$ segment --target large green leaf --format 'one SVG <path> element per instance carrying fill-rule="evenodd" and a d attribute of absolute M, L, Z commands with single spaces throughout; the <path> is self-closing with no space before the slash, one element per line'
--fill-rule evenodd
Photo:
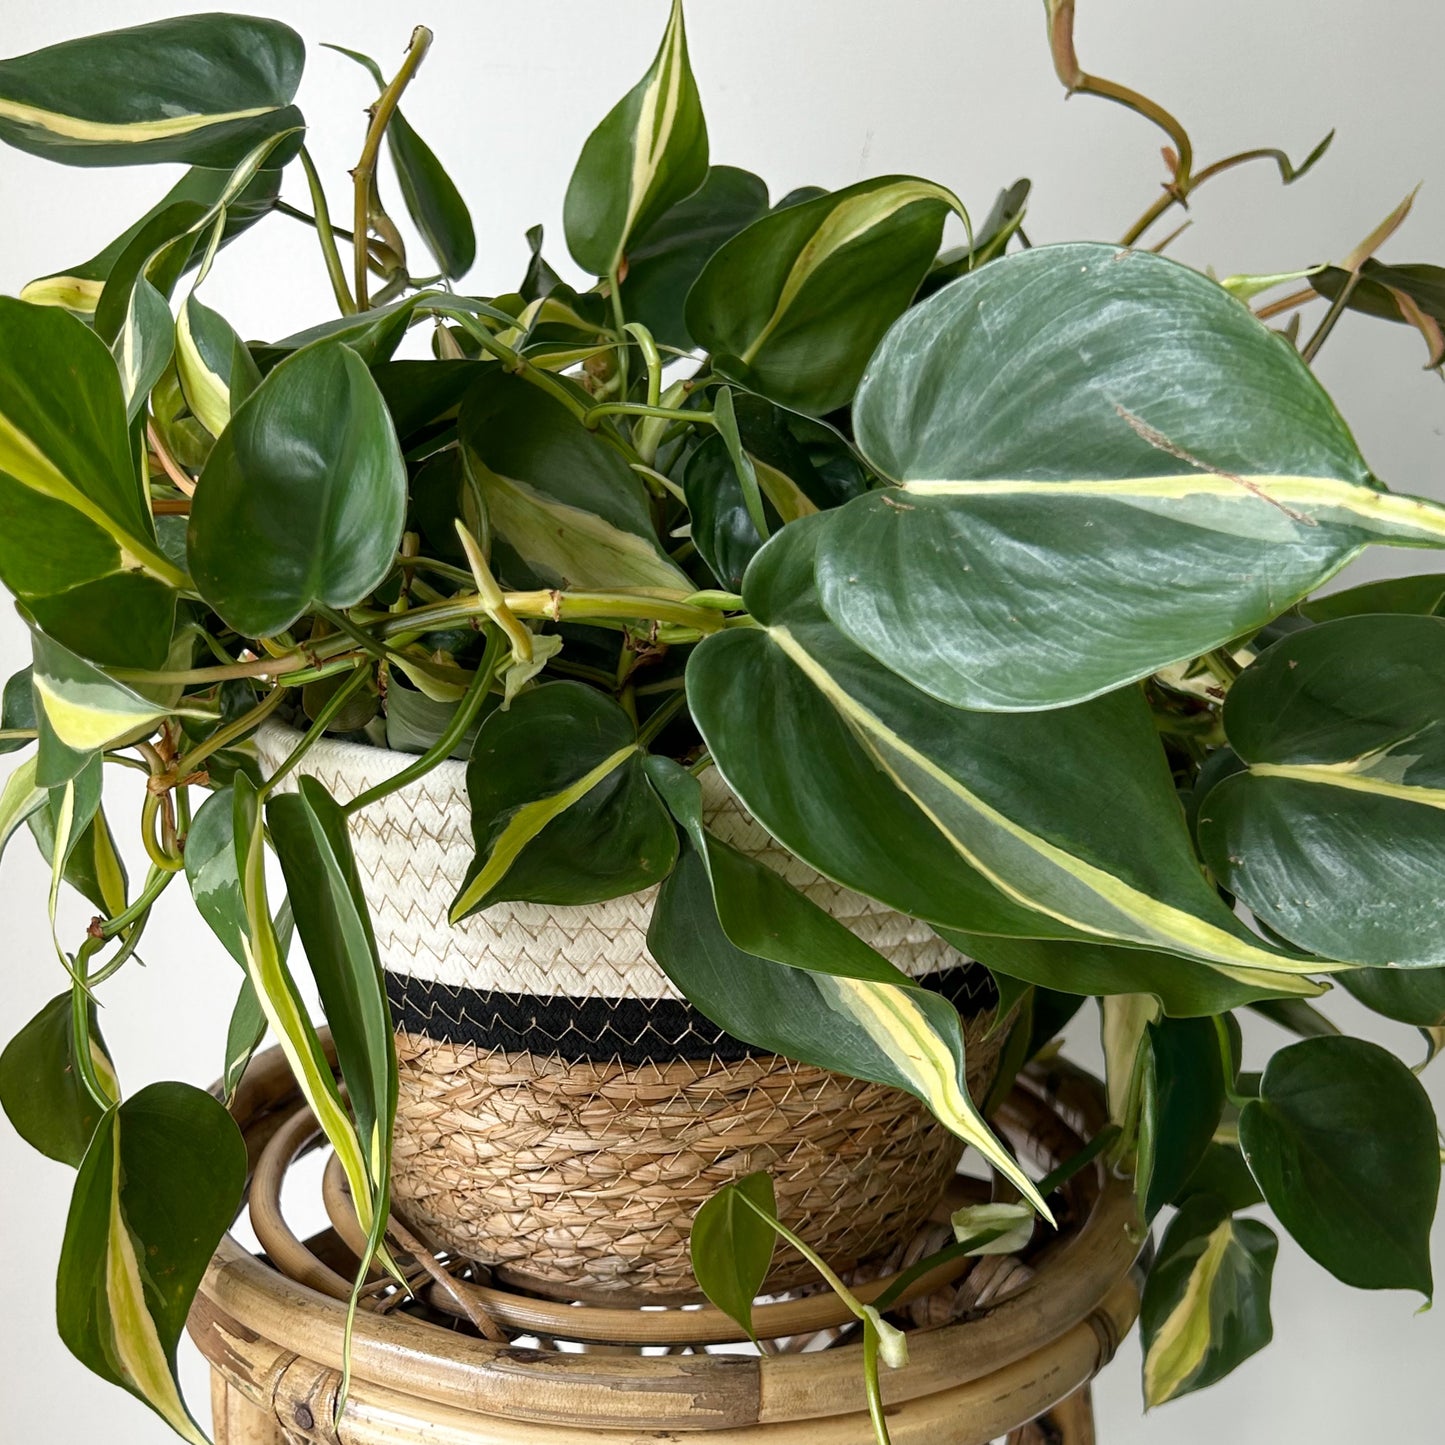
<path fill-rule="evenodd" d="M 469 271 L 475 259 L 476 241 L 470 214 L 452 179 L 430 148 L 397 108 L 388 123 L 386 135 L 389 150 L 407 209 L 443 274 L 454 281 Z M 376 62 L 362 53 L 335 45 L 328 46 L 365 67 L 381 91 L 385 89 L 385 78 Z"/>
<path fill-rule="evenodd" d="M 1338 983 L 1367 1007 L 1385 1017 L 1423 1028 L 1445 1028 L 1445 968 L 1384 969 L 1367 968 L 1347 971 L 1336 976 Z"/>
<path fill-rule="evenodd" d="M 178 1082 L 153 1084 L 104 1116 L 76 1176 L 57 1281 L 57 1323 L 62 1339 L 79 1360 L 98 1375 L 138 1396 L 192 1445 L 207 1445 L 206 1437 L 187 1410 L 176 1382 L 176 1350 L 192 1300 L 213 1252 L 240 1205 L 247 1174 L 246 1148 L 237 1127 L 222 1105 L 206 1092 Z"/>
<path fill-rule="evenodd" d="M 31 303 L 57 305 L 86 316 L 93 313 L 115 264 L 135 239 L 160 214 L 178 204 L 195 203 L 209 211 L 228 187 L 232 171 L 220 168 L 191 167 L 161 200 L 122 234 L 87 261 L 30 282 L 20 291 L 20 299 Z M 282 170 L 273 168 L 260 170 L 228 205 L 220 245 L 226 245 L 272 211 L 280 189 Z M 192 248 L 184 262 L 185 267 L 199 265 L 201 257 Z"/>
<path fill-rule="evenodd" d="M 1022 224 L 1031 187 L 1029 179 L 1022 179 L 999 193 L 989 213 L 974 231 L 969 243 L 941 255 L 934 262 L 919 289 L 920 298 L 928 296 L 950 282 L 1000 256 Z"/>
<path fill-rule="evenodd" d="M 377 1197 L 386 1198 L 397 1093 L 394 1033 L 379 957 L 348 834 L 345 813 L 316 778 L 301 777 L 296 793 L 274 796 L 266 807 L 267 824 L 286 880 L 294 920 L 322 1002 Z"/>
<path fill-rule="evenodd" d="M 1048 1213 L 1027 1175 L 996 1140 L 968 1094 L 963 1031 L 955 1007 L 904 974 L 766 866 L 704 833 L 699 788 L 686 772 L 669 760 L 653 759 L 652 772 L 684 830 L 685 845 L 677 865 L 660 890 L 648 936 L 649 950 L 677 987 L 712 1021 L 748 1043 L 835 1071 L 901 1088 L 924 1101 L 944 1126 L 975 1147 L 1043 1213 Z"/>
<path fill-rule="evenodd" d="M 769 399 L 811 414 L 823 414 L 849 402 L 872 352 L 889 326 L 907 307 L 936 254 L 946 216 L 962 207 L 948 190 L 920 179 L 892 176 L 868 181 L 762 216 L 715 252 L 689 292 L 685 324 L 696 342 L 713 353 L 717 367 Z"/>
<path fill-rule="evenodd" d="M 242 967 L 246 966 L 246 913 L 238 868 L 235 832 L 235 797 L 230 787 L 216 790 L 197 810 L 187 834 L 184 857 L 187 879 L 195 907 L 226 949 Z"/>
<path fill-rule="evenodd" d="M 1088 937 L 1174 952 L 1230 969 L 1238 980 L 1267 987 L 1275 974 L 1307 972 L 1312 966 L 1279 953 L 1248 933 L 1205 880 L 1193 854 L 1175 791 L 1141 693 L 1129 688 L 1065 710 L 1015 716 L 960 711 L 925 696 L 847 641 L 824 617 L 813 588 L 813 545 L 828 515 L 792 524 L 770 542 L 749 568 L 743 594 L 758 627 L 729 630 L 703 642 L 688 664 L 688 694 L 694 717 L 724 777 L 750 811 L 783 845 L 829 877 L 936 924 L 972 932 L 1032 937 Z"/>
<path fill-rule="evenodd" d="M 98 807 L 94 815 L 73 840 L 63 867 L 63 878 L 109 918 L 121 913 L 126 908 L 128 883 L 126 871 L 103 810 Z M 51 807 L 32 812 L 27 822 L 46 863 L 53 863 L 55 844 L 55 820 Z"/>
<path fill-rule="evenodd" d="M 677 856 L 676 835 L 668 815 L 647 780 L 635 725 L 619 705 L 595 689 L 570 681 L 539 686 L 517 697 L 507 711 L 494 711 L 480 727 L 467 769 L 468 793 L 476 854 L 450 914 L 453 922 L 497 902 L 512 900 L 561 904 L 591 903 L 635 892 L 665 877 Z"/>
<path fill-rule="evenodd" d="M 854 408 L 858 442 L 873 466 L 902 485 L 856 500 L 831 517 L 818 556 L 818 580 L 827 613 L 852 640 L 927 692 L 962 707 L 1024 711 L 1085 699 L 1212 648 L 1264 624 L 1328 578 L 1368 543 L 1445 546 L 1445 507 L 1378 489 L 1338 413 L 1295 351 L 1210 279 L 1161 257 L 1098 245 L 1063 245 L 1010 255 L 959 280 L 902 317 L 876 352 Z"/>
<path fill-rule="evenodd" d="M 667 27 L 652 67 L 588 137 L 569 183 L 564 204 L 564 223 L 569 250 L 580 267 L 603 278 L 618 271 L 632 237 L 642 234 L 673 205 L 699 188 L 708 173 L 708 138 L 699 96 L 688 58 L 682 0 L 673 0 Z"/>
<path fill-rule="evenodd" d="M 0 1057 L 0 1105 L 21 1137 L 41 1154 L 78 1168 L 104 1112 L 82 1081 L 76 1063 L 73 994 L 69 990 L 51 1001 L 13 1037 Z M 114 1074 L 96 1021 L 94 1004 L 86 1004 L 90 1011 L 91 1065 L 97 1076 L 116 1093 Z"/>
<path fill-rule="evenodd" d="M 561 402 L 522 379 L 498 368 L 489 370 L 472 389 L 462 407 L 458 426 L 470 469 L 483 495 L 495 540 L 496 569 L 510 581 L 579 588 L 653 588 L 693 590 L 688 578 L 659 548 L 643 484 L 607 441 L 578 421 Z"/>
<path fill-rule="evenodd" d="M 1146 1406 L 1152 1407 L 1215 1383 L 1271 1341 L 1270 1292 L 1278 1242 L 1272 1230 L 1258 1221 L 1233 1219 L 1218 1199 L 1205 1196 L 1189 1202 L 1170 1224 L 1148 1277 L 1141 1306 L 1140 1325 L 1144 1355 L 1143 1382 Z"/>
<path fill-rule="evenodd" d="M 1383 579 L 1313 598 L 1301 604 L 1298 611 L 1313 622 L 1324 622 L 1343 617 L 1374 613 L 1408 613 L 1424 615 L 1445 615 L 1445 572 Z"/>
<path fill-rule="evenodd" d="M 365 598 L 390 570 L 403 530 L 406 500 L 406 471 L 385 405 L 362 360 L 345 344 L 324 342 L 305 348 L 276 367 L 241 406 L 214 447 L 200 477 L 192 507 L 188 544 L 189 564 L 203 597 L 235 630 L 249 637 L 269 636 L 287 627 L 311 605 L 351 606 Z"/>
<path fill-rule="evenodd" d="M 171 637 L 176 591 L 187 579 L 160 551 L 130 442 L 119 375 L 106 346 L 87 326 L 62 310 L 0 298 L 0 516 L 0 578 L 28 607 L 41 627 L 57 640 L 101 663 L 154 667 L 163 663 Z"/>
<path fill-rule="evenodd" d="M 290 27 L 274 20 L 223 14 L 207 14 L 175 18 L 84 37 L 0 62 L 0 139 L 44 158 L 74 165 L 105 166 L 163 162 L 219 167 L 231 165 L 261 139 L 301 125 L 301 115 L 292 104 L 304 63 L 304 42 Z"/>
<path fill-rule="evenodd" d="M 701 1205 L 694 1217 L 688 1241 L 693 1274 L 707 1298 L 753 1337 L 752 1306 L 766 1279 L 776 1243 L 776 1234 L 771 1225 L 744 1201 L 752 1198 L 769 1216 L 776 1217 L 777 1205 L 771 1175 L 758 1170 L 724 1186 Z"/>
<path fill-rule="evenodd" d="M 1223 715 L 1233 750 L 1250 765 L 1210 790 L 1201 806 L 1198 829 L 1205 856 L 1220 879 L 1272 928 L 1301 948 L 1367 965 L 1445 966 L 1445 937 L 1439 925 L 1445 902 L 1445 618 L 1397 614 L 1348 617 L 1291 633 L 1262 654 L 1231 689 Z"/>
<path fill-rule="evenodd" d="M 1343 1282 L 1361 1288 L 1406 1288 L 1431 1294 L 1430 1233 L 1441 1176 L 1434 1112 L 1422 1085 L 1404 1064 L 1374 1043 L 1341 1036 L 1306 1040 L 1275 1053 L 1264 1073 L 1259 1096 L 1240 1111 L 1239 1132 L 1243 1153 L 1271 1209 L 1308 1254 Z"/>
<path fill-rule="evenodd" d="M 646 325 L 659 343 L 689 350 L 694 344 L 685 319 L 686 295 L 710 257 L 727 241 L 769 209 L 766 184 L 751 172 L 728 166 L 712 166 L 699 189 L 664 213 L 628 247 L 626 275 L 621 286 L 624 315 Z"/>

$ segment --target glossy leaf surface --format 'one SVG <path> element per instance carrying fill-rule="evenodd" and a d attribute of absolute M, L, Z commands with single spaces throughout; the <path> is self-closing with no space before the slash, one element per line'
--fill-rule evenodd
<path fill-rule="evenodd" d="M 1445 964 L 1445 941 L 1438 923 L 1445 905 L 1445 618 L 1400 614 L 1348 617 L 1290 634 L 1263 653 L 1232 688 L 1223 713 L 1231 744 L 1250 767 L 1218 783 L 1201 804 L 1198 832 L 1205 856 L 1221 880 L 1279 934 L 1314 952 L 1369 965 L 1438 966 Z"/>
<path fill-rule="evenodd" d="M 1204 880 L 1192 852 L 1167 768 L 1140 693 L 1127 689 L 1075 708 L 1026 716 L 962 712 L 928 698 L 847 641 L 823 614 L 812 586 L 812 546 L 826 516 L 785 528 L 758 556 L 747 575 L 743 595 L 759 627 L 731 630 L 704 641 L 688 664 L 688 693 L 693 715 L 723 775 L 750 811 L 781 843 L 827 876 L 945 928 L 1028 937 L 1092 937 L 1176 952 L 1238 970 L 1251 985 L 1271 982 L 1263 970 L 1305 972 L 1305 966 L 1271 950 L 1246 932 Z M 759 734 L 773 740 L 766 750 L 755 746 Z"/>
<path fill-rule="evenodd" d="M 0 1104 L 19 1135 L 32 1147 L 53 1160 L 79 1167 L 104 1112 L 81 1080 L 76 1067 L 72 993 L 68 991 L 52 1000 L 18 1032 L 0 1055 Z M 114 1074 L 95 1017 L 96 1009 L 90 1004 L 91 1063 L 98 1077 L 116 1093 Z"/>
<path fill-rule="evenodd" d="M 691 582 L 659 548 L 642 483 L 616 451 L 569 413 L 559 401 L 520 378 L 494 368 L 473 387 L 463 406 L 458 424 L 471 471 L 480 488 L 495 537 L 495 570 L 510 581 L 577 588 L 663 588 L 691 590 Z"/>
<path fill-rule="evenodd" d="M 1419 1081 L 1403 1063 L 1377 1045 L 1356 1038 L 1334 1037 L 1306 1040 L 1275 1053 L 1263 1074 L 1259 1096 L 1240 1111 L 1239 1132 L 1243 1153 L 1271 1209 L 1306 1252 L 1341 1281 L 1360 1288 L 1402 1288 L 1431 1295 L 1430 1233 L 1440 1181 L 1440 1162 L 1433 1109 Z"/>
<path fill-rule="evenodd" d="M 693 340 L 713 353 L 721 370 L 770 399 L 811 414 L 823 414 L 849 401 L 871 353 L 891 323 L 904 311 L 937 252 L 945 217 L 959 205 L 946 189 L 918 179 L 895 176 L 872 180 L 773 212 L 752 223 L 716 252 L 699 276 L 687 299 L 686 323 Z"/>
<path fill-rule="evenodd" d="M 57 1284 L 57 1322 L 62 1339 L 79 1360 L 98 1375 L 143 1399 L 183 1440 L 206 1445 L 206 1437 L 187 1410 L 176 1382 L 176 1350 L 196 1288 L 215 1248 L 239 1207 L 247 1173 L 246 1149 L 233 1120 L 211 1095 L 186 1084 L 164 1083 L 151 1085 L 104 1116 L 78 1172 L 66 1228 Z"/>
<path fill-rule="evenodd" d="M 708 173 L 708 141 L 701 103 L 689 63 L 681 0 L 674 0 L 659 51 L 646 75 L 612 110 L 587 139 L 567 189 L 564 207 L 564 223 L 568 246 L 579 267 L 603 278 L 617 272 L 632 238 L 643 233 L 672 206 L 699 188 Z"/>
<path fill-rule="evenodd" d="M 55 639 L 99 662 L 159 667 L 170 643 L 176 591 L 185 575 L 161 553 L 130 445 L 123 394 L 113 357 L 90 329 L 62 310 L 0 298 L 0 516 L 0 579 L 25 603 L 39 624 Z"/>
<path fill-rule="evenodd" d="M 830 518 L 818 558 L 818 581 L 827 613 L 854 642 L 933 696 L 972 709 L 1030 710 L 1082 700 L 1223 644 L 1265 623 L 1324 581 L 1368 543 L 1445 546 L 1445 507 L 1378 490 L 1343 421 L 1295 351 L 1207 277 L 1151 254 L 1073 243 L 1010 255 L 949 286 L 902 317 L 873 357 L 854 408 L 858 443 L 870 463 L 903 485 L 861 498 Z"/>
<path fill-rule="evenodd" d="M 1152 1220 L 1165 1205 L 1173 1203 L 1200 1162 L 1219 1123 L 1224 1103 L 1224 1080 L 1218 1039 L 1213 1019 L 1168 1019 L 1150 1023 L 1146 1028 L 1147 1076 L 1141 1133 L 1138 1183 L 1145 1220 Z"/>
<path fill-rule="evenodd" d="M 1203 1197 L 1185 1206 L 1170 1224 L 1148 1276 L 1141 1308 L 1140 1324 L 1144 1355 L 1143 1381 L 1146 1406 L 1152 1407 L 1215 1383 L 1271 1341 L 1273 1332 L 1270 1314 L 1270 1291 L 1279 1241 L 1263 1222 L 1230 1217 L 1217 1199 Z"/>
<path fill-rule="evenodd" d="M 231 165 L 260 140 L 301 124 L 300 114 L 292 104 L 304 63 L 304 45 L 294 30 L 274 20 L 222 14 L 179 17 L 83 37 L 0 62 L 0 139 L 46 159 L 84 167 L 166 162 L 215 167 Z"/>
<path fill-rule="evenodd" d="M 285 628 L 312 604 L 347 607 L 363 599 L 388 573 L 401 537 L 406 505 L 406 472 L 386 407 L 362 360 L 344 344 L 324 343 L 303 350 L 276 367 L 241 407 L 216 444 L 199 479 L 191 514 L 188 548 L 191 569 L 203 597 L 229 624 L 247 637 L 268 636 Z"/>
<path fill-rule="evenodd" d="M 539 686 L 517 697 L 508 710 L 493 712 L 480 727 L 467 770 L 468 797 L 477 852 L 451 913 L 453 922 L 493 903 L 511 900 L 573 904 L 596 902 L 634 892 L 666 876 L 678 854 L 675 833 L 667 812 L 648 782 L 634 724 L 617 704 L 595 689 L 564 681 Z"/>
<path fill-rule="evenodd" d="M 766 184 L 753 173 L 730 166 L 712 166 L 698 189 L 665 212 L 627 248 L 627 273 L 621 285 L 624 315 L 647 326 L 659 343 L 689 350 L 694 344 L 684 315 L 688 292 L 710 257 L 727 241 L 769 209 Z"/>
<path fill-rule="evenodd" d="M 760 1292 L 770 1267 L 776 1240 L 774 1227 L 744 1200 L 752 1200 L 770 1218 L 776 1218 L 776 1198 L 771 1176 L 760 1170 L 726 1185 L 700 1206 L 693 1220 L 689 1246 L 694 1277 L 709 1300 L 753 1337 L 752 1304 Z"/>
<path fill-rule="evenodd" d="M 684 995 L 720 1027 L 754 1045 L 846 1074 L 900 1087 L 924 1101 L 944 1126 L 975 1147 L 1043 1213 L 1048 1213 L 1027 1175 L 996 1141 L 967 1092 L 963 1032 L 954 1006 L 908 977 L 770 869 L 704 832 L 698 784 L 678 765 L 655 758 L 649 768 L 684 830 L 684 848 L 677 865 L 660 890 L 648 936 L 649 951 Z"/>

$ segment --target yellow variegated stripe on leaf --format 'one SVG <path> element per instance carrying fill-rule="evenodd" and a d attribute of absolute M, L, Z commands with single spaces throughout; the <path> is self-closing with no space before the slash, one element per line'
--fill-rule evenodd
<path fill-rule="evenodd" d="M 1136 1105 L 1135 1086 L 1140 1050 L 1148 1025 L 1158 1019 L 1160 1011 L 1159 1001 L 1149 994 L 1122 994 L 1100 999 L 1102 1045 L 1104 1054 L 1108 1105 L 1110 1121 L 1126 1128 Z"/>
<path fill-rule="evenodd" d="M 105 1290 L 116 1362 L 138 1391 L 181 1437 L 195 1445 L 209 1445 L 207 1438 L 191 1418 L 181 1398 L 146 1302 L 139 1263 L 121 1208 L 120 1113 L 112 1112 L 109 1122 L 113 1168 L 105 1267 Z"/>
<path fill-rule="evenodd" d="M 566 788 L 554 794 L 523 805 L 516 810 L 492 845 L 479 870 L 454 902 L 449 916 L 453 924 L 464 917 L 509 871 L 525 846 L 549 823 L 577 803 L 637 753 L 637 745 L 629 744 L 608 756 Z"/>
<path fill-rule="evenodd" d="M 1261 974 L 1314 973 L 1342 966 L 1286 958 L 1189 912 L 1164 903 L 1013 822 L 907 742 L 848 693 L 784 626 L 769 627 L 769 636 L 851 726 L 858 740 L 900 789 L 934 824 L 944 841 L 1002 893 L 1033 910 L 1086 933 L 1192 954 L 1226 968 L 1243 981 L 1262 982 Z M 971 822 L 1019 846 L 1074 894 L 1080 907 L 1067 908 L 1043 898 L 994 866 L 969 836 L 965 837 L 939 810 L 943 800 L 964 810 Z M 1109 928 L 1095 920 L 1109 915 Z"/>
<path fill-rule="evenodd" d="M 216 114 L 185 114 L 125 123 L 100 122 L 24 104 L 12 99 L 0 98 L 0 118 L 59 139 L 92 143 L 114 143 L 125 144 L 181 137 L 208 126 L 255 118 L 270 113 L 276 107 L 264 106 Z"/>
<path fill-rule="evenodd" d="M 47 790 L 36 785 L 37 759 L 33 755 L 24 759 L 8 776 L 0 793 L 0 854 L 2 854 L 11 835 L 25 820 L 46 802 Z"/>
<path fill-rule="evenodd" d="M 651 75 L 643 90 L 636 123 L 633 156 L 623 234 L 623 244 L 630 235 L 657 182 L 678 117 L 686 86 L 690 83 L 681 0 L 674 0 L 665 34 Z"/>
<path fill-rule="evenodd" d="M 647 538 L 617 527 L 591 512 L 562 503 L 526 483 L 492 472 L 474 455 L 467 460 L 481 487 L 493 528 L 529 567 L 564 585 L 581 589 L 652 588 L 692 590 L 691 581 Z"/>
<path fill-rule="evenodd" d="M 147 735 L 161 718 L 174 714 L 198 717 L 210 716 L 203 710 L 192 708 L 167 708 L 143 698 L 71 654 L 64 654 L 57 644 L 37 633 L 33 685 L 36 698 L 56 738 L 73 751 L 88 753 Z"/>
<path fill-rule="evenodd" d="M 903 179 L 887 187 L 848 196 L 834 206 L 790 268 L 772 314 L 740 358 L 750 365 L 794 304 L 807 282 L 844 247 L 857 241 L 907 207 L 922 200 L 940 201 L 959 215 L 965 214 L 962 204 L 950 190 L 929 182 L 915 179 Z"/>
<path fill-rule="evenodd" d="M 1257 763 L 1250 766 L 1251 776 L 1281 778 L 1396 799 L 1426 807 L 1445 810 L 1445 789 L 1406 783 L 1375 775 L 1370 771 L 1385 755 L 1377 754 L 1367 758 L 1336 764 L 1287 764 Z"/>
<path fill-rule="evenodd" d="M 246 970 L 262 1009 L 309 1107 L 332 1145 L 346 1177 L 360 1224 L 369 1235 L 374 1219 L 372 1201 L 374 1185 L 368 1166 L 368 1155 L 339 1096 L 331 1068 L 324 1057 L 276 938 L 267 897 L 265 875 L 264 819 L 245 776 L 238 776 L 236 783 L 236 833 L 246 930 L 241 939 Z"/>
<path fill-rule="evenodd" d="M 1232 1240 L 1232 1221 L 1226 1218 L 1210 1234 L 1190 1274 L 1183 1294 L 1150 1343 L 1144 1366 L 1145 1401 L 1150 1405 L 1162 1404 L 1179 1393 L 1203 1363 L 1207 1355 L 1211 1337 L 1210 1294 Z"/>
<path fill-rule="evenodd" d="M 84 316 L 92 315 L 104 289 L 104 280 L 61 274 L 37 279 L 27 283 L 19 292 L 19 299 L 31 304 L 57 306 Z"/>
<path fill-rule="evenodd" d="M 106 533 L 117 544 L 117 570 L 144 572 L 173 587 L 185 586 L 186 576 L 156 549 L 126 528 L 93 498 L 82 492 L 19 426 L 14 418 L 0 410 L 0 470 L 24 487 L 72 509 Z"/>
<path fill-rule="evenodd" d="M 1052 1215 L 1036 1187 L 1005 1148 L 1000 1145 L 959 1082 L 957 1061 L 924 1015 L 914 990 L 867 980 L 820 973 L 815 976 L 823 994 L 863 1028 L 946 1128 L 975 1148 L 1026 1197 L 1042 1217 L 1052 1222 Z"/>
<path fill-rule="evenodd" d="M 229 421 L 232 410 L 230 380 L 206 362 L 196 338 L 192 321 L 192 292 L 181 305 L 176 320 L 176 365 L 183 392 L 191 411 L 212 436 L 219 436 Z"/>

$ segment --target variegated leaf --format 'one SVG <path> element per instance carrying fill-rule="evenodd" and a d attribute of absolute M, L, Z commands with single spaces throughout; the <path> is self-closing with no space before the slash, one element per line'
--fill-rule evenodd
<path fill-rule="evenodd" d="M 1445 939 L 1439 926 L 1445 893 L 1445 618 L 1384 613 L 1343 618 L 1290 634 L 1263 653 L 1232 687 L 1223 713 L 1231 745 L 1249 766 L 1210 789 L 1201 805 L 1198 829 L 1205 856 L 1222 881 L 1275 930 L 1302 948 L 1367 965 L 1445 966 Z"/>
<path fill-rule="evenodd" d="M 661 888 L 648 935 L 649 951 L 683 994 L 720 1027 L 754 1045 L 842 1073 L 899 1087 L 921 1099 L 948 1129 L 972 1145 L 1048 1219 L 1048 1208 L 1025 1172 L 995 1138 L 967 1092 L 964 1035 L 954 1005 L 907 976 L 770 869 L 707 834 L 702 827 L 700 793 L 695 780 L 677 765 L 654 757 L 648 767 L 684 832 L 685 846 L 677 865 Z"/>
<path fill-rule="evenodd" d="M 868 181 L 795 205 L 775 209 L 737 234 L 712 256 L 688 294 L 686 324 L 695 341 L 713 353 L 715 366 L 771 400 L 819 416 L 849 401 L 871 353 L 891 323 L 905 310 L 937 253 L 945 217 L 963 207 L 944 187 L 916 178 L 893 176 Z"/>
<path fill-rule="evenodd" d="M 879 472 L 899 482 L 836 511 L 819 546 L 817 575 L 824 608 L 853 642 L 923 690 L 956 706 L 1027 711 L 1083 700 L 1225 643 L 1275 617 L 1336 572 L 1367 544 L 1445 547 L 1445 506 L 1382 490 L 1366 466 L 1343 420 L 1293 348 L 1208 278 L 1161 257 L 1097 245 L 1063 245 L 1010 255 L 961 279 L 903 316 L 875 354 L 856 402 L 858 444 Z"/>
<path fill-rule="evenodd" d="M 525 381 L 496 368 L 471 388 L 458 423 L 468 466 L 484 498 L 494 538 L 493 566 L 500 576 L 519 585 L 569 586 L 574 588 L 694 590 L 692 582 L 659 548 L 643 486 L 618 452 L 569 413 L 563 404 Z"/>
<path fill-rule="evenodd" d="M 1272 1229 L 1259 1221 L 1231 1217 L 1217 1198 L 1202 1195 L 1185 1205 L 1170 1225 L 1148 1276 L 1140 1316 L 1144 1352 L 1143 1381 L 1146 1406 L 1153 1407 L 1216 1382 L 1271 1341 L 1270 1290 L 1278 1243 Z"/>
<path fill-rule="evenodd" d="M 104 343 L 89 328 L 62 310 L 0 298 L 0 516 L 0 578 L 27 606 L 46 633 L 99 662 L 151 668 L 162 664 L 170 644 L 176 593 L 187 578 L 160 550 L 130 441 L 124 399 L 116 366 Z"/>
<path fill-rule="evenodd" d="M 688 695 L 694 717 L 724 777 L 750 811 L 783 845 L 829 877 L 945 928 L 1022 937 L 1090 938 L 1179 954 L 1263 986 L 1326 966 L 1275 950 L 1244 928 L 1206 880 L 1195 859 L 1170 775 L 1141 694 L 1130 688 L 1073 708 L 1016 717 L 958 710 L 929 698 L 847 641 L 822 612 L 813 585 L 813 546 L 830 513 L 786 527 L 756 556 L 744 583 L 744 597 L 758 627 L 729 630 L 703 642 L 688 664 Z"/>
<path fill-rule="evenodd" d="M 219 168 L 233 164 L 259 140 L 301 126 L 301 115 L 292 104 L 304 63 L 304 44 L 292 28 L 271 19 L 208 13 L 169 19 L 72 40 L 0 62 L 0 139 L 33 154 L 72 165 L 108 166 L 171 161 Z"/>
<path fill-rule="evenodd" d="M 599 277 L 614 276 L 620 270 L 629 240 L 644 231 L 669 208 L 699 188 L 709 169 L 707 132 L 696 84 L 688 60 L 682 0 L 674 0 L 661 45 L 649 71 L 588 137 L 568 187 L 563 212 L 568 247 L 579 266 Z"/>
<path fill-rule="evenodd" d="M 191 1445 L 207 1445 L 207 1438 L 183 1402 L 176 1378 L 176 1350 L 194 1294 L 215 1248 L 239 1207 L 247 1173 L 246 1149 L 234 1122 L 212 1095 L 182 1083 L 160 1083 L 147 1088 L 106 1114 L 95 1131 L 77 1176 L 65 1233 L 57 1286 L 57 1322 L 62 1339 L 78 1359 L 98 1375 L 138 1396 Z"/>

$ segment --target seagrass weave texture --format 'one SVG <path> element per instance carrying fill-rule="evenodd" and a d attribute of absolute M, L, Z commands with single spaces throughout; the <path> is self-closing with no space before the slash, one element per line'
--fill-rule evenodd
<path fill-rule="evenodd" d="M 445 918 L 473 853 L 464 765 L 452 761 L 351 819 L 354 847 L 397 1017 L 401 1086 L 392 1171 L 398 1207 L 445 1245 L 537 1290 L 570 1297 L 685 1298 L 696 1292 L 686 1254 L 694 1210 L 722 1184 L 759 1168 L 772 1172 L 783 1216 L 839 1268 L 887 1251 L 923 1221 L 957 1164 L 961 1146 L 908 1094 L 724 1043 L 707 1048 L 709 1025 L 686 1004 L 646 950 L 654 889 L 585 908 L 502 903 L 451 928 Z M 705 820 L 714 833 L 775 869 L 912 976 L 961 978 L 968 1037 L 970 1091 L 981 1098 L 995 1072 L 1004 1030 L 988 1035 L 995 997 L 985 971 L 960 969 L 965 960 L 924 925 L 825 880 L 783 850 L 748 816 L 714 772 L 704 777 Z M 324 739 L 301 764 L 341 801 L 356 795 L 405 766 L 405 755 Z M 503 1047 L 485 1018 L 462 1018 L 475 1037 L 455 1033 L 456 997 L 484 1015 L 504 992 L 514 1016 Z M 258 735 L 258 751 L 268 772 L 291 750 L 297 735 L 270 725 Z M 808 1277 L 800 1257 L 780 1252 L 768 1288 L 783 1289 Z M 538 1025 L 517 1048 L 516 1011 L 532 1000 Z M 649 1054 L 628 1050 L 637 1017 L 648 1017 Z M 684 1037 L 704 1048 L 665 1048 L 666 1039 Z M 544 1026 L 560 1009 L 578 1024 Z M 582 1020 L 607 1022 L 579 1038 Z"/>

